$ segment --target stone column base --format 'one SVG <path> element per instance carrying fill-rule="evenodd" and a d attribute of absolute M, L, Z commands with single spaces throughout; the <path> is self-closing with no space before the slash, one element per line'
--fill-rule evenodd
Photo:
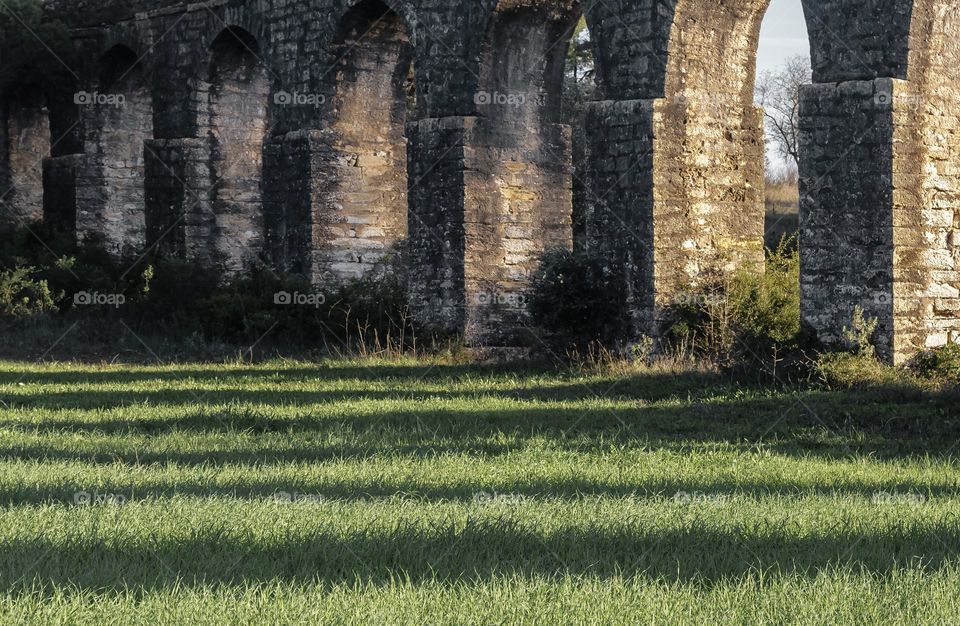
<path fill-rule="evenodd" d="M 196 138 L 149 140 L 145 142 L 145 181 L 147 246 L 174 257 L 194 260 L 211 265 L 215 264 L 213 240 L 215 221 L 211 199 L 210 147 L 208 140 Z"/>
<path fill-rule="evenodd" d="M 48 157 L 43 160 L 43 202 L 44 222 L 62 232 L 76 234 L 78 197 L 78 179 L 84 167 L 86 160 L 83 154 L 72 154 L 55 157 Z"/>
<path fill-rule="evenodd" d="M 470 345 L 513 346 L 529 344 L 533 341 L 527 313 L 530 281 L 543 252 L 556 247 L 572 247 L 572 197 L 570 129 L 559 125 L 546 125 L 541 132 L 502 129 L 479 117 L 451 117 L 422 120 L 408 125 L 410 218 L 411 306 L 418 325 L 424 331 L 462 335 Z"/>

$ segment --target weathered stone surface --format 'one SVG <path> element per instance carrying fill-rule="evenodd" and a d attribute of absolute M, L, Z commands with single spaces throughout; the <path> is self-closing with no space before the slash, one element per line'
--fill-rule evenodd
<path fill-rule="evenodd" d="M 35 88 L 14 86 L 10 88 L 0 103 L 0 139 L 3 147 L 0 151 L 0 205 L 3 211 L 1 230 L 26 222 L 43 219 L 43 160 L 50 155 L 50 135 L 49 116 L 44 95 Z"/>
<path fill-rule="evenodd" d="M 525 289 L 538 257 L 546 248 L 571 245 L 572 188 L 581 189 L 585 244 L 603 252 L 621 275 L 639 333 L 662 334 L 676 293 L 720 274 L 763 263 L 763 147 L 761 114 L 753 105 L 754 57 L 766 0 L 617 0 L 581 4 L 594 41 L 598 99 L 587 107 L 587 171 L 570 171 L 570 132 L 560 124 L 560 86 L 569 34 L 582 9 L 570 0 L 221 0 L 193 4 L 176 0 L 48 0 L 47 10 L 72 25 L 77 52 L 69 72 L 77 80 L 43 92 L 36 84 L 0 85 L 0 180 L 5 228 L 44 214 L 84 235 L 100 235 L 114 252 L 148 245 L 238 272 L 256 260 L 327 283 L 363 275 L 398 241 L 407 238 L 412 266 L 411 305 L 422 327 L 463 333 L 480 343 L 518 343 L 525 328 Z M 879 319 L 881 352 L 900 361 L 931 345 L 960 340 L 960 171 L 959 8 L 932 0 L 804 0 L 815 82 L 804 91 L 802 117 L 803 320 L 827 342 L 839 339 L 857 304 Z M 78 102 L 73 92 L 125 98 L 123 107 Z"/>

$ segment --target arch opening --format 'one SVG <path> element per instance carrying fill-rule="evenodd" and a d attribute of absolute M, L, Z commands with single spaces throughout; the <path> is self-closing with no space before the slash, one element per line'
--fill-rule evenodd
<path fill-rule="evenodd" d="M 239 272 L 259 261 L 264 246 L 264 222 L 262 206 L 263 144 L 268 132 L 267 111 L 270 86 L 266 68 L 260 57 L 259 46 L 253 35 L 237 27 L 231 27 L 220 33 L 211 46 L 207 94 L 206 135 L 210 142 L 210 169 L 213 222 L 211 226 L 213 262 L 229 274 Z"/>
<path fill-rule="evenodd" d="M 810 55 L 810 42 L 800 0 L 772 0 L 763 17 L 755 62 L 756 69 L 755 104 L 762 109 L 765 135 L 765 244 L 768 249 L 776 249 L 785 238 L 795 241 L 799 231 L 800 94 L 803 86 L 812 83 L 812 71 Z"/>
<path fill-rule="evenodd" d="M 593 101 L 598 95 L 596 58 L 593 48 L 592 36 L 587 24 L 586 17 L 582 16 L 573 31 L 568 48 L 564 75 L 563 96 L 561 104 L 561 122 L 572 129 L 573 201 L 572 211 L 574 248 L 581 250 L 589 248 L 588 231 L 595 198 L 593 190 L 587 185 L 588 158 L 587 149 L 588 143 L 586 111 L 589 102 Z"/>
<path fill-rule="evenodd" d="M 676 287 L 704 285 L 741 266 L 764 266 L 766 146 L 763 109 L 755 104 L 756 70 L 759 35 L 769 0 L 740 0 L 731 3 L 705 4 L 688 0 L 679 4 L 673 27 L 663 105 L 664 120 L 660 135 L 666 153 L 663 161 L 676 171 L 660 171 L 659 175 L 677 183 L 663 186 L 657 206 L 660 220 L 676 225 L 676 235 L 656 255 L 663 284 Z M 661 298 L 660 306 L 670 305 Z"/>
<path fill-rule="evenodd" d="M 335 64 L 328 72 L 327 101 L 324 110 L 325 140 L 329 147 L 330 184 L 321 198 L 319 220 L 322 243 L 314 249 L 313 275 L 321 280 L 339 283 L 363 277 L 380 266 L 382 261 L 405 243 L 409 232 L 408 199 L 407 123 L 415 117 L 417 108 L 413 56 L 410 34 L 403 18 L 379 0 L 366 0 L 352 7 L 342 19 L 329 53 Z"/>

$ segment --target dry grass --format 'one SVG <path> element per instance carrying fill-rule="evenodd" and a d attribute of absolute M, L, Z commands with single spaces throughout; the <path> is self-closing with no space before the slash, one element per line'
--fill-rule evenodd
<path fill-rule="evenodd" d="M 765 198 L 766 221 L 765 226 L 765 242 L 767 247 L 773 249 L 778 247 L 783 238 L 795 236 L 799 229 L 799 188 L 795 179 L 785 179 L 783 180 L 768 180 L 766 185 Z"/>

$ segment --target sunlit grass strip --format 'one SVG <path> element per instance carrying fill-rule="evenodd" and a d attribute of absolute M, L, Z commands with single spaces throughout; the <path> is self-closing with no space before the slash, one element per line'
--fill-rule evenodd
<path fill-rule="evenodd" d="M 741 389 L 707 375 L 639 371 L 630 377 L 368 362 L 352 363 L 158 367 L 9 366 L 0 375 L 0 537 L 0 620 L 4 623 L 412 623 L 878 623 L 953 623 L 960 594 L 960 468 L 948 445 L 916 426 L 950 424 L 952 408 L 920 393 L 878 402 L 868 395 Z"/>

